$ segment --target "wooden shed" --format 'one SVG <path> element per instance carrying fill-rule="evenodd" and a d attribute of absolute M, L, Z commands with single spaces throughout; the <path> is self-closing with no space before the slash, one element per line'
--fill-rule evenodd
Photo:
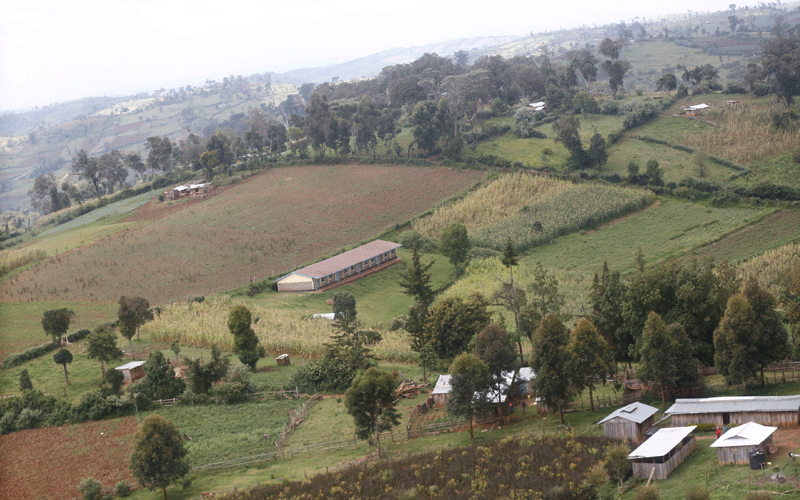
<path fill-rule="evenodd" d="M 800 394 L 790 396 L 754 396 L 678 399 L 665 413 L 671 416 L 673 425 L 684 425 L 706 423 L 721 427 L 731 424 L 744 424 L 752 421 L 763 425 L 786 426 L 796 426 L 800 424 Z"/>
<path fill-rule="evenodd" d="M 765 456 L 773 454 L 778 450 L 773 440 L 772 435 L 778 427 L 764 426 L 754 422 L 748 423 L 732 428 L 710 445 L 713 448 L 717 448 L 719 465 L 732 464 L 750 464 L 750 453 L 755 452 L 763 452 Z"/>
<path fill-rule="evenodd" d="M 597 423 L 603 425 L 605 437 L 621 440 L 630 440 L 635 443 L 642 443 L 646 438 L 645 434 L 654 424 L 654 416 L 658 409 L 640 402 L 635 402 L 618 409 Z"/>
<path fill-rule="evenodd" d="M 689 426 L 687 427 L 673 427 L 660 429 L 631 453 L 627 456 L 631 460 L 634 475 L 644 479 L 650 478 L 652 473 L 652 479 L 666 479 L 671 472 L 696 448 L 696 437 L 689 435 L 697 426 Z"/>
<path fill-rule="evenodd" d="M 442 407 L 446 405 L 449 393 L 452 387 L 451 384 L 451 375 L 447 374 L 439 375 L 439 377 L 431 394 L 434 403 L 434 407 Z"/>
<path fill-rule="evenodd" d="M 146 361 L 133 361 L 126 364 L 116 367 L 115 368 L 123 373 L 124 377 L 124 383 L 130 383 L 142 378 L 145 376 L 143 365 Z"/>

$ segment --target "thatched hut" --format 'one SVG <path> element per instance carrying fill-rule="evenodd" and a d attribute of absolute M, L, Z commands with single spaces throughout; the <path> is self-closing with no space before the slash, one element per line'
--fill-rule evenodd
<path fill-rule="evenodd" d="M 641 478 L 666 479 L 671 472 L 696 448 L 696 438 L 689 435 L 697 426 L 663 428 L 659 430 L 627 456 L 631 460 L 634 475 Z"/>
<path fill-rule="evenodd" d="M 615 439 L 622 440 L 630 440 L 635 443 L 643 442 L 646 438 L 645 434 L 654 424 L 654 416 L 658 409 L 640 402 L 635 402 L 616 410 L 599 422 L 603 426 L 605 436 Z"/>
<path fill-rule="evenodd" d="M 719 465 L 732 464 L 751 464 L 751 453 L 760 452 L 765 456 L 773 454 L 778 450 L 773 440 L 772 435 L 778 427 L 764 426 L 754 422 L 748 423 L 732 428 L 710 445 L 713 448 L 717 448 Z"/>

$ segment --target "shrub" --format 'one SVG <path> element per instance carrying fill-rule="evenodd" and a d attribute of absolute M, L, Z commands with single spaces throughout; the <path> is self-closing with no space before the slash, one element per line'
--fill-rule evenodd
<path fill-rule="evenodd" d="M 121 498 L 125 498 L 130 496 L 132 492 L 132 488 L 131 488 L 130 484 L 125 481 L 119 481 L 115 486 L 115 495 Z"/>
<path fill-rule="evenodd" d="M 707 488 L 703 487 L 696 487 L 691 489 L 686 493 L 685 498 L 687 500 L 709 500 L 709 492 Z"/>
<path fill-rule="evenodd" d="M 659 496 L 658 495 L 658 491 L 657 487 L 653 486 L 646 486 L 639 490 L 634 497 L 635 500 L 658 500 Z"/>
<path fill-rule="evenodd" d="M 211 392 L 213 397 L 217 397 L 223 404 L 234 404 L 244 402 L 247 398 L 246 394 L 249 392 L 249 385 L 240 381 L 221 384 L 213 387 Z"/>
<path fill-rule="evenodd" d="M 189 295 L 187 298 L 187 303 L 202 303 L 205 301 L 205 297 L 202 295 Z"/>
<path fill-rule="evenodd" d="M 405 249 L 412 250 L 416 243 L 419 252 L 424 253 L 435 253 L 438 249 L 438 243 L 435 239 L 423 235 L 415 230 L 409 230 L 400 234 L 399 241 Z"/>
<path fill-rule="evenodd" d="M 82 479 L 78 487 L 82 494 L 82 500 L 110 500 L 110 496 L 106 494 L 101 483 L 92 477 Z"/>
<path fill-rule="evenodd" d="M 753 90 L 753 94 L 758 97 L 762 97 L 768 95 L 771 91 L 771 87 L 767 84 L 759 82 L 754 85 Z"/>
<path fill-rule="evenodd" d="M 731 82 L 732 83 L 728 83 L 725 89 L 725 93 L 730 94 L 745 94 L 746 92 L 745 87 L 739 84 Z"/>
<path fill-rule="evenodd" d="M 688 89 L 685 85 L 681 84 L 677 88 L 676 94 L 675 95 L 676 99 L 682 99 L 688 97 Z"/>

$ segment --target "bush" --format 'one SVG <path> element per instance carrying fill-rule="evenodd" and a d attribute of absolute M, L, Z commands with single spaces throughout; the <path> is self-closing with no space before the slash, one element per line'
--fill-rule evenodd
<path fill-rule="evenodd" d="M 435 253 L 438 249 L 438 241 L 432 238 L 425 236 L 414 230 L 409 230 L 400 234 L 399 241 L 405 249 L 412 250 L 416 243 L 419 252 L 424 253 Z"/>
<path fill-rule="evenodd" d="M 676 94 L 675 95 L 676 99 L 682 99 L 688 97 L 688 89 L 685 85 L 681 84 L 677 88 Z"/>
<path fill-rule="evenodd" d="M 131 488 L 130 484 L 125 481 L 119 481 L 115 486 L 115 495 L 121 498 L 125 498 L 130 496 L 132 492 L 132 488 Z"/>
<path fill-rule="evenodd" d="M 92 477 L 82 479 L 78 487 L 82 494 L 82 500 L 110 500 L 110 496 L 106 494 L 101 483 Z"/>
<path fill-rule="evenodd" d="M 762 97 L 768 95 L 771 91 L 771 87 L 767 84 L 759 82 L 754 85 L 753 90 L 753 94 L 758 97 Z"/>
<path fill-rule="evenodd" d="M 739 84 L 731 82 L 732 83 L 728 83 L 725 89 L 725 93 L 730 94 L 745 94 L 746 92 L 745 87 Z"/>
<path fill-rule="evenodd" d="M 659 496 L 658 495 L 658 488 L 654 486 L 646 486 L 641 489 L 637 493 L 634 497 L 635 500 L 658 500 Z"/>
<path fill-rule="evenodd" d="M 251 389 L 247 384 L 239 381 L 221 384 L 213 387 L 211 393 L 213 397 L 219 398 L 221 403 L 226 404 L 234 404 L 246 401 L 247 397 L 246 395 Z"/>
<path fill-rule="evenodd" d="M 614 101 L 604 102 L 600 109 L 600 113 L 606 115 L 618 115 L 620 112 L 620 108 L 618 103 Z"/>
<path fill-rule="evenodd" d="M 686 493 L 685 498 L 687 500 L 709 500 L 709 492 L 707 488 L 703 487 L 696 487 L 691 489 Z"/>

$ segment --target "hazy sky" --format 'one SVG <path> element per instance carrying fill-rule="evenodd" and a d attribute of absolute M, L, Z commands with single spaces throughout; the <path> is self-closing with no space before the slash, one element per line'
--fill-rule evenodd
<path fill-rule="evenodd" d="M 732 0 L 610 0 L 513 1 L 367 0 L 233 0 L 209 2 L 197 0 L 0 0 L 0 110 L 47 104 L 88 96 L 125 94 L 202 83 L 206 78 L 217 79 L 229 75 L 275 72 L 343 62 L 393 47 L 406 47 L 477 35 L 519 35 L 580 26 L 632 20 L 635 15 L 653 18 L 692 10 L 701 12 L 727 9 Z"/>

